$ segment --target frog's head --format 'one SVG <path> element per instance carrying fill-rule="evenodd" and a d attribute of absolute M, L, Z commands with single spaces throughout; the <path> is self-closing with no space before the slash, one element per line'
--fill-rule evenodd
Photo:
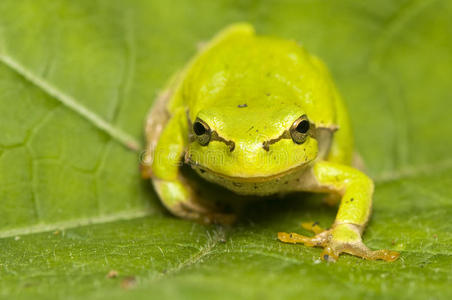
<path fill-rule="evenodd" d="M 323 157 L 329 147 L 335 119 L 335 100 L 337 96 L 326 71 L 320 61 L 309 54 L 295 42 L 255 36 L 251 32 L 218 42 L 197 59 L 190 69 L 180 90 L 187 105 L 191 136 L 185 160 L 201 173 L 212 174 L 239 181 L 260 181 L 281 176 L 307 166 L 319 156 Z"/>
<path fill-rule="evenodd" d="M 190 142 L 185 160 L 201 174 L 205 172 L 237 181 L 263 181 L 279 177 L 304 167 L 317 158 L 319 150 L 315 124 L 310 120 L 309 115 L 298 106 L 292 105 L 287 105 L 276 110 L 238 103 L 227 107 L 212 107 L 201 110 L 190 119 Z"/>

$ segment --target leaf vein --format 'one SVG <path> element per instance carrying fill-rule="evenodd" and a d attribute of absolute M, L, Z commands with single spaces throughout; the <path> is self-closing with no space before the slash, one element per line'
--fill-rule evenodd
<path fill-rule="evenodd" d="M 64 230 L 90 225 L 107 223 L 109 222 L 123 220 L 132 220 L 137 219 L 151 215 L 152 212 L 149 210 L 131 210 L 113 214 L 105 215 L 94 217 L 81 218 L 79 219 L 53 223 L 51 224 L 39 224 L 31 226 L 27 226 L 22 228 L 9 229 L 0 231 L 0 239 L 5 238 L 32 234 L 52 231 L 57 230 Z"/>
<path fill-rule="evenodd" d="M 125 63 L 122 73 L 121 80 L 118 87 L 118 91 L 116 96 L 111 115 L 110 120 L 115 121 L 119 114 L 123 101 L 131 87 L 132 83 L 133 74 L 134 74 L 136 54 L 134 28 L 133 17 L 130 12 L 125 19 L 125 36 L 124 41 Z"/>
<path fill-rule="evenodd" d="M 389 19 L 384 25 L 382 31 L 380 35 L 377 39 L 374 48 L 372 57 L 374 58 L 370 60 L 370 64 L 377 64 L 390 43 L 398 33 L 402 32 L 403 30 L 410 21 L 417 16 L 430 5 L 439 0 L 431 0 L 427 1 L 423 0 L 413 0 L 405 4 L 403 4 Z"/>
<path fill-rule="evenodd" d="M 177 274 L 182 270 L 186 268 L 196 264 L 202 260 L 205 257 L 211 254 L 213 250 L 224 237 L 224 230 L 221 226 L 217 232 L 215 232 L 213 238 L 208 237 L 208 241 L 200 250 L 200 251 L 194 254 L 174 267 L 169 269 L 164 273 L 160 273 L 156 279 L 160 279 L 167 276 Z"/>
<path fill-rule="evenodd" d="M 0 53 L 0 61 L 14 71 L 21 75 L 30 82 L 60 102 L 64 105 L 89 121 L 95 126 L 128 148 L 137 151 L 142 148 L 139 142 L 133 137 L 127 133 L 107 122 L 98 115 L 79 103 L 76 99 L 71 96 L 64 93 L 50 83 L 36 75 L 10 56 L 4 53 Z"/>

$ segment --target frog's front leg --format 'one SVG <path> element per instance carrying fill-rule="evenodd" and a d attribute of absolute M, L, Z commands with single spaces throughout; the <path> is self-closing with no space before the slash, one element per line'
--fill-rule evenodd
<path fill-rule="evenodd" d="M 188 126 L 185 113 L 182 109 L 175 113 L 165 126 L 154 150 L 150 149 L 153 153 L 153 160 L 151 168 L 153 184 L 158 195 L 165 207 L 173 214 L 180 217 L 197 221 L 203 223 L 217 223 L 228 224 L 234 221 L 234 216 L 217 212 L 211 207 L 203 203 L 198 199 L 192 187 L 185 179 L 180 170 L 182 159 L 188 140 Z"/>
<path fill-rule="evenodd" d="M 324 248 L 321 258 L 326 260 L 336 261 L 340 253 L 347 253 L 367 259 L 373 260 L 378 259 L 389 261 L 393 261 L 397 259 L 399 255 L 396 251 L 382 250 L 373 251 L 366 247 L 362 241 L 361 235 L 369 218 L 372 204 L 372 197 L 374 186 L 372 180 L 361 172 L 351 167 L 331 162 L 321 161 L 313 166 L 312 170 L 315 180 L 312 189 L 316 192 L 331 192 L 340 194 L 342 197 L 338 213 L 335 221 L 331 229 L 323 231 L 317 227 L 312 229 L 316 235 L 312 238 L 296 234 L 279 233 L 278 237 L 281 241 L 289 243 L 303 243 L 308 246 L 319 246 Z M 305 223 L 304 228 L 310 228 Z"/>

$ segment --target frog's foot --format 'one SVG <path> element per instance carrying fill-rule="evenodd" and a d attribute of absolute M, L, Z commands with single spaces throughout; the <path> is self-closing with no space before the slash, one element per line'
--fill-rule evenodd
<path fill-rule="evenodd" d="M 314 237 L 309 237 L 293 233 L 278 233 L 278 239 L 283 242 L 296 244 L 297 243 L 302 243 L 307 246 L 312 247 L 323 247 L 324 249 L 321 255 L 321 260 L 332 261 L 336 261 L 341 253 L 346 253 L 370 260 L 375 260 L 379 259 L 391 262 L 396 260 L 399 256 L 398 252 L 387 250 L 381 250 L 373 251 L 366 247 L 362 241 L 359 228 L 357 225 L 351 224 L 339 224 L 328 230 L 323 230 L 315 223 L 303 223 L 302 226 L 306 229 L 312 231 L 316 234 Z"/>
<path fill-rule="evenodd" d="M 187 185 L 180 181 L 169 181 L 154 179 L 153 182 L 155 188 L 160 197 L 163 204 L 173 215 L 198 222 L 204 224 L 221 224 L 228 225 L 233 223 L 236 219 L 236 215 L 223 213 L 220 208 L 215 207 L 207 201 L 202 202 L 200 198 L 196 196 L 192 189 Z"/>

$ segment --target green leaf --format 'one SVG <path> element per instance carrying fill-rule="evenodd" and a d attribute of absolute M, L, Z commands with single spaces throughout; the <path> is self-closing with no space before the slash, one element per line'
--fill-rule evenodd
<path fill-rule="evenodd" d="M 1 0 L 0 6 L 0 238 L 0 296 L 43 299 L 58 298 L 161 298 L 344 298 L 449 299 L 452 295 L 452 176 L 450 107 L 452 67 L 452 5 L 445 1 L 352 1 L 248 1 L 226 0 L 217 1 L 23 0 Z M 255 25 L 259 33 L 295 39 L 326 61 L 349 107 L 355 131 L 357 148 L 364 159 L 369 173 L 376 181 L 373 216 L 364 236 L 365 244 L 374 249 L 393 249 L 401 252 L 401 258 L 393 263 L 365 261 L 344 254 L 335 265 L 318 261 L 320 249 L 283 244 L 276 240 L 277 231 L 294 231 L 306 234 L 299 222 L 315 220 L 327 228 L 333 220 L 337 209 L 325 206 L 318 196 L 304 195 L 253 203 L 242 221 L 232 228 L 207 227 L 170 217 L 161 207 L 149 183 L 141 180 L 138 173 L 139 151 L 130 150 L 143 143 L 143 123 L 147 110 L 164 82 L 195 53 L 197 43 L 207 40 L 226 24 L 247 20 Z M 106 278 L 112 270 L 118 272 L 117 278 Z"/>

